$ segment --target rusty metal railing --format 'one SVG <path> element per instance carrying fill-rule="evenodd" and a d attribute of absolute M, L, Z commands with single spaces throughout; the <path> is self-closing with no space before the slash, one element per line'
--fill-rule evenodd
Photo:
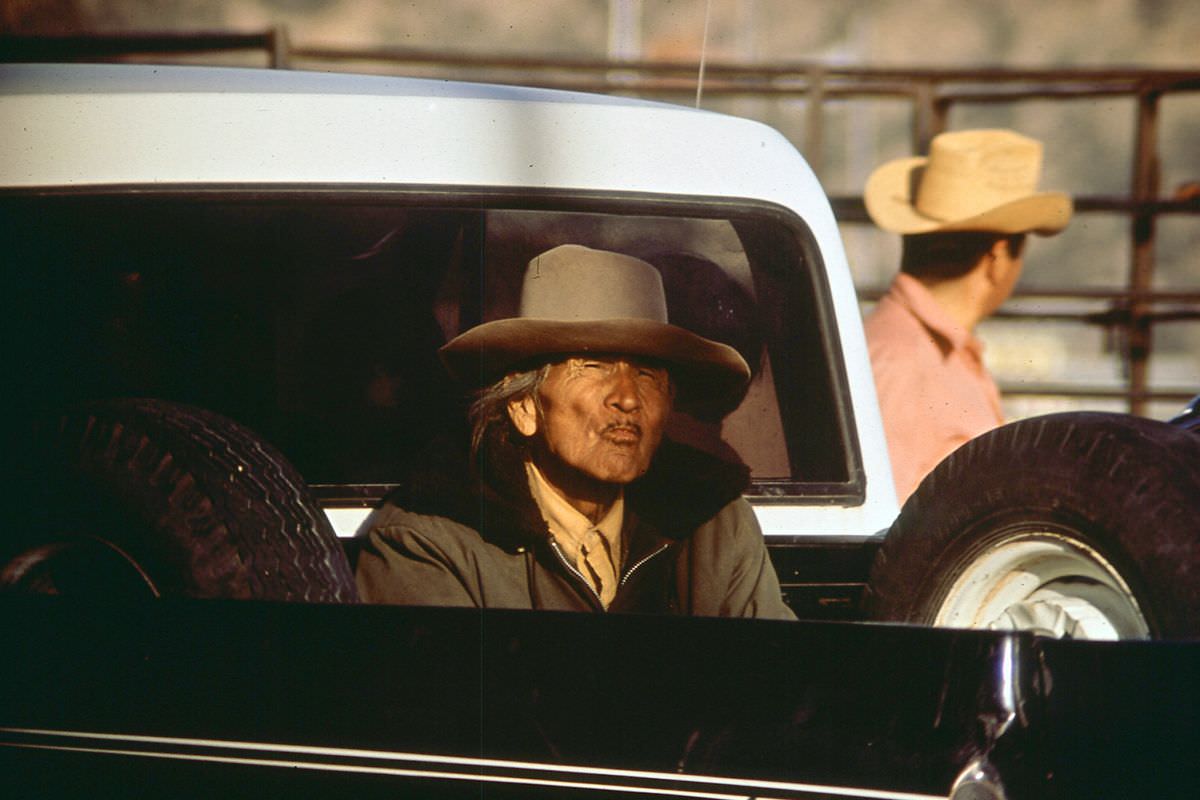
<path fill-rule="evenodd" d="M 1075 196 L 1079 214 L 1117 214 L 1129 219 L 1131 254 L 1125 286 L 1108 290 L 1052 288 L 1018 291 L 1017 298 L 1084 299 L 1105 304 L 1104 310 L 1075 313 L 1005 310 L 998 316 L 1019 319 L 1061 319 L 1101 327 L 1117 335 L 1126 378 L 1122 389 L 1085 388 L 1060 384 L 1005 386 L 1005 393 L 1125 399 L 1130 412 L 1142 414 L 1151 400 L 1184 400 L 1200 386 L 1153 389 L 1147 384 L 1154 326 L 1170 322 L 1200 320 L 1200 291 L 1153 289 L 1157 221 L 1164 215 L 1200 215 L 1200 191 L 1182 198 L 1160 197 L 1158 131 L 1162 100 L 1169 95 L 1200 91 L 1200 69 L 947 69 L 844 66 L 810 62 L 759 64 L 709 62 L 706 67 L 704 95 L 806 99 L 804 141 L 797 143 L 818 171 L 824 160 L 826 107 L 846 99 L 902 99 L 911 105 L 911 151 L 924 152 L 930 139 L 945 128 L 953 106 L 1122 96 L 1136 101 L 1135 137 L 1129 193 L 1119 196 Z M 283 28 L 247 33 L 126 34 L 28 38 L 0 36 L 0 61 L 192 60 L 212 54 L 243 54 L 257 66 L 339 68 L 666 98 L 687 102 L 694 96 L 697 66 L 693 61 L 623 60 L 455 54 L 393 47 L 350 48 L 292 42 Z M 868 222 L 860 196 L 833 196 L 834 212 L 842 223 Z M 868 301 L 879 297 L 883 287 L 860 287 L 861 296 Z"/>

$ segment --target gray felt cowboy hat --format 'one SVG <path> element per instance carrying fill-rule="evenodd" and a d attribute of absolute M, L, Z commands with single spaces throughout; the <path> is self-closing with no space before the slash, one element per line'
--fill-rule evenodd
<path fill-rule="evenodd" d="M 517 316 L 483 323 L 458 335 L 442 347 L 439 354 L 451 375 L 462 384 L 480 386 L 496 380 L 514 369 L 552 358 L 588 353 L 636 355 L 665 364 L 677 388 L 677 404 L 681 409 L 726 413 L 739 404 L 749 383 L 750 369 L 736 349 L 668 323 L 667 308 L 661 276 L 653 266 L 639 258 L 567 243 L 531 259 L 526 269 Z"/>
<path fill-rule="evenodd" d="M 867 180 L 863 198 L 870 217 L 881 228 L 895 233 L 908 234 L 960 231 L 991 232 L 1009 234 L 1032 232 L 1042 235 L 1055 235 L 1067 225 L 1074 209 L 1070 196 L 1060 192 L 1037 192 L 1042 162 L 1042 145 L 1037 140 L 1003 129 L 984 129 L 942 133 L 931 140 L 929 156 L 898 159 L 878 167 Z"/>

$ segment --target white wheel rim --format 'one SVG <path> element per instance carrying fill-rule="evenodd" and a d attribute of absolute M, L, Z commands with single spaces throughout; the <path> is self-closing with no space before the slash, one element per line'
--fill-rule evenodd
<path fill-rule="evenodd" d="M 1149 626 L 1126 582 L 1106 559 L 1093 549 L 1075 539 L 1050 531 L 1020 534 L 993 545 L 969 564 L 953 583 L 940 606 L 934 622 L 935 626 L 1003 630 L 1030 630 L 1050 636 L 1097 640 L 1112 640 L 1149 637 Z"/>

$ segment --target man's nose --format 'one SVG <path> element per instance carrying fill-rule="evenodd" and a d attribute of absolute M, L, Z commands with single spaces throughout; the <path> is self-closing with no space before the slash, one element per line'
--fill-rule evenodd
<path fill-rule="evenodd" d="M 611 406 L 627 413 L 637 410 L 641 404 L 636 377 L 636 370 L 629 364 L 619 363 L 613 373 L 606 402 Z"/>

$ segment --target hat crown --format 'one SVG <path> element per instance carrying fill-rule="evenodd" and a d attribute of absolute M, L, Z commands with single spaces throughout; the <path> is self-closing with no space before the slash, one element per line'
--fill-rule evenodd
<path fill-rule="evenodd" d="M 973 130 L 940 134 L 931 141 L 929 158 L 923 170 L 918 171 L 914 206 L 920 213 L 937 220 L 963 219 L 1034 194 L 1040 177 L 1043 150 L 1040 142 L 1008 130 Z"/>
<path fill-rule="evenodd" d="M 526 268 L 517 316 L 486 321 L 459 334 L 440 348 L 440 354 L 450 374 L 463 383 L 481 385 L 540 359 L 586 353 L 613 353 L 655 360 L 667 366 L 675 383 L 677 407 L 715 419 L 734 409 L 745 395 L 752 372 L 736 349 L 668 322 L 666 297 L 660 272 L 649 263 L 627 255 L 575 245 L 561 245 L 532 259 Z"/>
<path fill-rule="evenodd" d="M 641 319 L 667 323 L 667 306 L 661 276 L 653 266 L 643 260 L 622 254 L 596 250 L 581 245 L 564 244 L 533 258 L 525 272 L 517 316 L 525 318 L 564 321 L 582 321 L 612 319 Z"/>

